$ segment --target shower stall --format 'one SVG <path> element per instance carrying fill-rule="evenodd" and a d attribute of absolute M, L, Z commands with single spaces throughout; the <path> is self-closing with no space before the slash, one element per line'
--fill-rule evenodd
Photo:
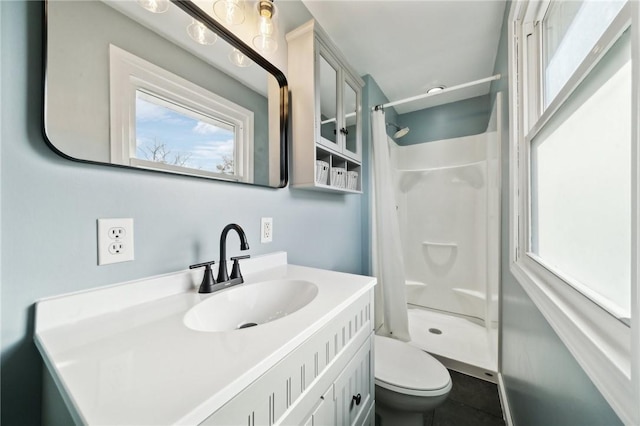
<path fill-rule="evenodd" d="M 403 146 L 391 142 L 390 157 L 395 177 L 395 195 L 404 263 L 409 327 L 411 343 L 439 358 L 447 367 L 493 382 L 497 379 L 498 359 L 498 315 L 500 239 L 500 110 L 501 97 L 498 93 L 487 131 L 477 135 Z"/>

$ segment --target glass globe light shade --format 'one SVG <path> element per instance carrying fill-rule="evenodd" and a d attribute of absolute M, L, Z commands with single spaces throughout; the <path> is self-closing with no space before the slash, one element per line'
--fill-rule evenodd
<path fill-rule="evenodd" d="M 276 10 L 272 0 L 260 0 L 257 5 L 258 12 L 259 16 L 258 21 L 258 34 L 253 39 L 253 44 L 261 53 L 272 53 L 276 51 L 278 47 L 276 36 L 277 30 L 275 23 L 274 25 L 273 17 L 275 16 Z"/>
<path fill-rule="evenodd" d="M 241 0 L 219 0 L 214 3 L 213 10 L 216 16 L 225 23 L 232 25 L 237 25 L 243 23 L 245 18 L 244 7 Z"/>
<path fill-rule="evenodd" d="M 213 45 L 217 40 L 217 35 L 204 26 L 203 24 L 195 19 L 192 19 L 192 23 L 187 27 L 187 31 L 190 37 L 195 41 L 200 44 L 205 45 Z"/>
<path fill-rule="evenodd" d="M 235 65 L 242 68 L 249 67 L 254 62 L 237 49 L 233 48 L 229 54 L 229 60 Z"/>
<path fill-rule="evenodd" d="M 145 9 L 153 13 L 165 13 L 168 9 L 170 4 L 170 0 L 138 0 L 138 4 Z"/>
<path fill-rule="evenodd" d="M 253 38 L 253 44 L 256 48 L 258 50 L 263 53 L 272 53 L 276 51 L 278 47 L 277 41 L 272 37 L 268 35 L 263 35 L 259 34 Z"/>

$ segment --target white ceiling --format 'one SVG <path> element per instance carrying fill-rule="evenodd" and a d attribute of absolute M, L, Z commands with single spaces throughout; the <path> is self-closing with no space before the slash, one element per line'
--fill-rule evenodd
<path fill-rule="evenodd" d="M 360 75 L 370 74 L 391 102 L 421 94 L 433 86 L 444 85 L 449 87 L 491 76 L 494 67 L 505 5 L 504 0 L 477 0 L 471 1 L 449 0 L 301 0 Z M 482 95 L 488 93 L 490 84 L 485 84 L 428 98 L 424 100 L 396 106 L 397 113 L 401 113 Z"/>
<path fill-rule="evenodd" d="M 452 86 L 491 76 L 495 62 L 505 4 L 504 0 L 277 0 L 281 49 L 266 58 L 286 72 L 286 52 L 284 35 L 309 19 L 311 13 L 340 49 L 359 75 L 370 74 L 391 102 L 424 93 L 428 88 L 439 85 Z M 105 2 L 127 14 L 133 13 L 145 25 L 175 32 L 176 42 L 206 60 L 210 60 L 218 49 L 224 58 L 217 66 L 231 66 L 226 58 L 229 48 L 220 40 L 213 46 L 199 46 L 189 40 L 183 28 L 191 21 L 174 7 L 184 23 L 174 25 L 161 19 L 176 19 L 169 16 L 149 14 L 134 3 L 115 0 Z M 450 92 L 423 100 L 396 106 L 396 112 L 402 113 L 482 95 L 489 92 L 490 82 L 470 88 Z M 253 33 L 247 35 L 242 32 L 253 31 L 256 23 L 248 22 L 241 28 L 230 28 L 249 45 Z M 247 78 L 265 82 L 261 73 L 257 78 L 251 73 L 258 73 L 259 67 L 240 69 L 234 67 L 226 72 L 247 73 Z M 211 10 L 211 0 L 195 0 L 206 12 Z M 248 10 L 255 10 L 255 0 L 246 0 Z"/>

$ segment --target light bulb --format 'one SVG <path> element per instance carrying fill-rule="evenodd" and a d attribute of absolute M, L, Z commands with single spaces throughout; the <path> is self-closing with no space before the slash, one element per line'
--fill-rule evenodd
<path fill-rule="evenodd" d="M 254 46 L 260 51 L 264 53 L 272 53 L 276 51 L 278 46 L 276 38 L 276 27 L 273 21 L 273 18 L 275 14 L 275 6 L 271 0 L 260 0 L 258 3 L 258 11 L 259 15 L 258 22 L 258 34 L 253 39 Z"/>
<path fill-rule="evenodd" d="M 195 19 L 192 19 L 192 23 L 187 27 L 187 31 L 190 37 L 195 41 L 200 44 L 205 45 L 213 45 L 217 39 L 217 35 L 204 26 L 202 23 Z"/>
<path fill-rule="evenodd" d="M 248 67 L 254 62 L 237 49 L 233 48 L 229 54 L 229 60 L 235 65 L 243 68 Z"/>
<path fill-rule="evenodd" d="M 214 3 L 213 10 L 216 16 L 224 22 L 231 25 L 237 25 L 243 23 L 245 18 L 244 9 L 241 0 L 219 0 Z"/>
<path fill-rule="evenodd" d="M 271 36 L 274 32 L 274 26 L 270 16 L 260 16 L 258 20 L 258 32 L 260 35 Z"/>
<path fill-rule="evenodd" d="M 138 0 L 138 4 L 145 9 L 153 13 L 165 13 L 168 9 L 170 4 L 170 0 Z"/>

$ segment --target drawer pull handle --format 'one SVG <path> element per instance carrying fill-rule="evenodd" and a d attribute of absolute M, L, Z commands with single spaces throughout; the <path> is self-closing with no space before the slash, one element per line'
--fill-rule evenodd
<path fill-rule="evenodd" d="M 354 401 L 356 405 L 360 405 L 361 401 L 361 394 L 357 394 L 352 397 L 352 401 Z"/>

